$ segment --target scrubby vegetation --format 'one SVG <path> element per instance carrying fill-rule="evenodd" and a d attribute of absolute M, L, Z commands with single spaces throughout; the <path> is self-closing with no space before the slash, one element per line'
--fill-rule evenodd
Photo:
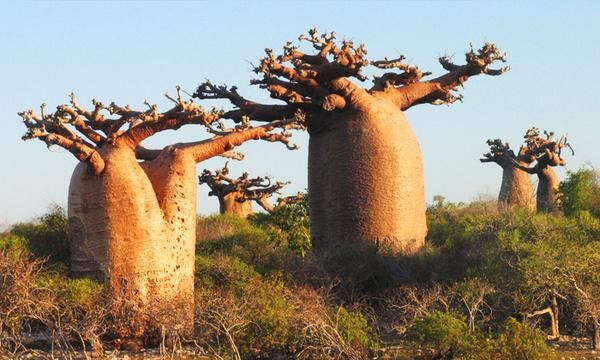
<path fill-rule="evenodd" d="M 565 216 L 533 215 L 527 210 L 500 211 L 492 201 L 475 201 L 469 204 L 446 203 L 440 196 L 428 210 L 429 231 L 427 247 L 420 255 L 405 258 L 379 255 L 374 252 L 341 251 L 335 256 L 314 254 L 310 248 L 307 207 L 302 203 L 245 219 L 226 216 L 199 217 L 196 263 L 195 330 L 194 339 L 160 339 L 165 347 L 183 344 L 204 355 L 236 359 L 267 359 L 281 357 L 362 359 L 387 353 L 402 358 L 542 359 L 553 358 L 553 341 L 564 335 L 586 338 L 590 348 L 600 346 L 600 220 L 594 199 L 599 189 L 595 171 L 585 169 L 570 173 L 562 187 Z M 68 279 L 66 268 L 69 255 L 65 215 L 55 208 L 36 222 L 15 225 L 10 232 L 0 235 L 0 351 L 19 354 L 39 347 L 67 354 L 76 350 L 99 355 L 108 347 L 135 348 L 134 344 L 112 341 L 120 331 L 111 318 L 127 316 L 127 304 L 107 301 L 101 284 L 82 279 Z M 392 344 L 403 344 L 400 350 L 393 350 Z"/>

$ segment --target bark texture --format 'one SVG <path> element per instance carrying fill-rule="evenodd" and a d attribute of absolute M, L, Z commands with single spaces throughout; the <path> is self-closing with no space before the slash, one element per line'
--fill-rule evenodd
<path fill-rule="evenodd" d="M 88 111 L 80 107 L 71 95 L 71 106 L 61 105 L 55 113 L 45 115 L 43 105 L 40 116 L 31 111 L 20 113 L 28 130 L 23 139 L 37 138 L 49 145 L 58 145 L 72 152 L 80 162 L 75 169 L 70 183 L 68 206 L 72 255 L 71 274 L 77 277 L 90 277 L 104 282 L 117 305 L 114 316 L 122 321 L 114 335 L 121 339 L 154 342 L 158 340 L 161 331 L 171 334 L 190 335 L 193 329 L 197 173 L 195 164 L 220 154 L 231 158 L 231 150 L 246 141 L 262 139 L 273 142 L 282 142 L 292 149 L 288 129 L 296 127 L 296 118 L 279 120 L 253 128 L 249 122 L 234 128 L 226 128 L 222 123 L 216 128 L 211 127 L 223 114 L 217 110 L 205 111 L 197 104 L 183 99 L 179 87 L 177 99 L 169 97 L 176 105 L 173 109 L 159 114 L 155 105 L 147 103 L 149 111 L 136 111 L 113 104 L 107 106 L 94 100 L 95 110 Z M 160 131 L 178 128 L 187 124 L 203 124 L 214 137 L 202 141 L 176 144 L 160 150 L 147 150 L 140 145 L 142 141 Z M 106 119 L 102 112 L 107 112 L 117 118 Z M 129 124 L 128 130 L 120 130 L 125 124 Z M 274 129 L 282 129 L 282 133 L 275 133 Z"/>
<path fill-rule="evenodd" d="M 285 104 L 260 104 L 240 96 L 236 87 L 216 86 L 209 82 L 200 85 L 194 96 L 201 99 L 228 99 L 235 107 L 225 113 L 224 117 L 240 122 L 246 119 L 269 121 L 274 118 L 301 113 L 310 134 L 309 157 L 309 202 L 311 217 L 311 237 L 317 251 L 365 245 L 383 252 L 398 252 L 413 253 L 422 248 L 426 232 L 422 155 L 418 143 L 404 116 L 404 111 L 417 104 L 451 104 L 463 98 L 455 93 L 469 78 L 480 74 L 501 75 L 509 68 L 491 69 L 490 64 L 505 61 L 504 55 L 490 42 L 477 50 L 472 49 L 465 54 L 466 65 L 456 65 L 446 55 L 438 60 L 447 73 L 428 80 L 423 79 L 431 74 L 404 62 L 404 57 L 374 61 L 367 60 L 365 47 L 349 41 L 337 42 L 335 33 L 321 33 L 312 28 L 307 35 L 300 35 L 299 41 L 312 47 L 314 51 L 311 55 L 300 50 L 300 46 L 290 42 L 284 45 L 282 55 L 276 55 L 270 48 L 255 70 L 259 77 L 251 83 L 266 89 L 272 98 L 280 100 Z M 350 80 L 366 81 L 361 71 L 369 65 L 384 71 L 382 75 L 374 77 L 372 87 L 367 89 Z"/>
<path fill-rule="evenodd" d="M 195 162 L 188 153 L 175 149 L 163 152 L 155 160 L 138 163 L 134 151 L 130 147 L 108 144 L 99 150 L 106 164 L 104 171 L 98 176 L 90 176 L 85 164 L 78 164 L 72 178 L 69 199 L 69 217 L 73 242 L 72 273 L 76 276 L 91 276 L 106 283 L 112 293 L 118 296 L 135 298 L 143 313 L 156 319 L 169 330 L 184 334 L 191 334 L 193 324 L 194 286 L 193 276 L 195 252 L 196 184 Z M 131 333 L 118 334 L 122 337 L 135 336 L 149 336 L 138 329 L 128 329 Z M 82 224 L 80 229 L 73 228 L 73 224 Z"/>
<path fill-rule="evenodd" d="M 231 192 L 219 198 L 220 210 L 220 214 L 226 214 L 239 217 L 245 218 L 254 213 L 252 202 L 244 200 L 239 202 L 238 199 L 243 199 L 243 195 L 239 192 Z"/>
<path fill-rule="evenodd" d="M 422 248 L 427 231 L 425 213 L 424 175 L 420 146 L 405 117 L 391 102 L 385 99 L 373 99 L 373 104 L 360 111 L 350 111 L 340 114 L 341 119 L 331 119 L 331 126 L 325 131 L 311 135 L 309 146 L 309 200 L 311 216 L 311 237 L 315 248 L 342 247 L 357 245 L 373 246 L 379 251 L 413 253 Z"/>
<path fill-rule="evenodd" d="M 523 171 L 511 164 L 507 164 L 503 169 L 501 188 L 499 193 L 498 202 L 508 208 L 521 207 L 527 208 L 534 212 L 536 211 L 536 198 L 534 194 L 534 187 L 529 174 Z M 524 166 L 527 165 L 523 162 L 519 162 Z"/>
<path fill-rule="evenodd" d="M 538 205 L 538 212 L 545 213 L 556 213 L 560 212 L 561 206 L 561 202 L 559 192 L 560 181 L 554 169 L 548 166 L 544 166 L 537 169 L 536 173 L 538 178 L 538 185 L 536 194 Z"/>

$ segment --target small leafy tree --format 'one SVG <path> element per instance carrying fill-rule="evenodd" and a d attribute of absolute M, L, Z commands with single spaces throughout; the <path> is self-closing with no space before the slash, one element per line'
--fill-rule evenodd
<path fill-rule="evenodd" d="M 287 244 L 290 249 L 304 257 L 312 247 L 309 226 L 310 218 L 307 194 L 299 193 L 296 195 L 279 199 L 278 204 L 269 214 L 254 214 L 252 221 L 267 228 L 274 242 Z"/>
<path fill-rule="evenodd" d="M 560 191 L 562 195 L 562 205 L 565 215 L 570 216 L 581 211 L 587 211 L 600 218 L 600 176 L 596 170 L 592 168 L 582 168 L 576 171 L 568 171 L 566 179 L 561 182 Z"/>

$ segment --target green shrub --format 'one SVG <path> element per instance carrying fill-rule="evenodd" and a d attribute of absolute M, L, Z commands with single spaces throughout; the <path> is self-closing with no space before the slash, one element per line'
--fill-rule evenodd
<path fill-rule="evenodd" d="M 53 206 L 48 213 L 39 218 L 37 222 L 21 223 L 17 224 L 11 229 L 11 233 L 15 235 L 21 236 L 26 239 L 30 252 L 37 257 L 48 257 L 48 261 L 49 265 L 60 264 L 64 267 L 69 264 L 70 252 L 70 244 L 68 236 L 68 220 L 65 210 L 57 206 Z"/>
<path fill-rule="evenodd" d="M 539 330 L 525 323 L 519 322 L 510 316 L 505 322 L 499 332 L 494 342 L 493 349 L 493 359 L 519 360 L 540 359 L 548 359 L 552 358 L 552 354 L 551 350 L 546 343 L 546 336 Z"/>
<path fill-rule="evenodd" d="M 337 329 L 344 341 L 352 346 L 352 347 L 364 350 L 375 350 L 377 343 L 372 328 L 370 327 L 366 318 L 363 314 L 357 311 L 348 310 L 342 306 L 338 306 L 333 317 L 336 321 Z"/>
<path fill-rule="evenodd" d="M 257 213 L 251 217 L 251 221 L 256 224 L 265 228 L 269 234 L 273 242 L 286 246 L 294 252 L 303 257 L 311 250 L 312 246 L 310 238 L 308 197 L 304 196 L 300 202 L 293 203 L 280 207 L 276 207 L 273 213 L 269 214 Z"/>
<path fill-rule="evenodd" d="M 280 272 L 283 269 L 292 267 L 296 257 L 286 246 L 273 242 L 269 234 L 264 228 L 254 225 L 243 219 L 237 219 L 230 222 L 231 217 L 222 217 L 223 221 L 229 224 L 235 224 L 235 227 L 230 228 L 229 234 L 218 237 L 214 237 L 209 240 L 199 242 L 197 246 L 197 253 L 204 256 L 220 254 L 227 254 L 228 256 L 235 257 L 248 264 L 252 264 L 256 271 L 262 274 L 266 275 Z M 220 223 L 221 215 L 212 219 L 211 221 Z"/>
<path fill-rule="evenodd" d="M 247 318 L 249 325 L 238 337 L 242 353 L 264 358 L 271 358 L 277 354 L 294 353 L 296 347 L 299 340 L 299 333 L 293 321 L 296 309 L 289 297 L 289 291 L 279 279 L 272 279 L 267 281 L 253 283 L 246 290 L 244 296 L 250 300 L 247 305 L 249 310 Z"/>
<path fill-rule="evenodd" d="M 103 285 L 90 279 L 67 279 L 60 290 L 59 295 L 65 303 L 82 308 L 89 308 L 98 302 L 101 296 L 103 288 Z"/>
<path fill-rule="evenodd" d="M 216 255 L 212 257 L 198 255 L 196 258 L 196 275 L 199 286 L 207 285 L 216 286 L 222 286 L 237 289 L 242 289 L 249 284 L 251 280 L 259 277 L 253 266 L 246 263 L 236 257 L 232 257 L 224 255 Z"/>
<path fill-rule="evenodd" d="M 406 336 L 407 339 L 417 344 L 432 347 L 441 352 L 450 350 L 455 353 L 459 353 L 465 343 L 469 341 L 469 332 L 467 323 L 463 319 L 449 313 L 438 311 L 434 311 L 427 315 L 417 320 L 407 329 Z"/>
<path fill-rule="evenodd" d="M 567 177 L 560 183 L 560 190 L 562 201 L 562 205 L 565 215 L 570 216 L 582 211 L 587 211 L 595 216 L 600 217 L 600 178 L 598 172 L 592 168 L 582 168 L 576 171 L 567 171 Z"/>
<path fill-rule="evenodd" d="M 224 237 L 228 237 L 234 234 L 248 230 L 252 227 L 246 219 L 230 215 L 218 215 L 202 216 L 198 217 L 197 224 L 197 242 L 201 243 L 219 239 Z"/>
<path fill-rule="evenodd" d="M 27 239 L 21 236 L 10 234 L 2 234 L 0 237 L 0 252 L 3 252 L 11 256 L 30 256 L 30 248 Z"/>

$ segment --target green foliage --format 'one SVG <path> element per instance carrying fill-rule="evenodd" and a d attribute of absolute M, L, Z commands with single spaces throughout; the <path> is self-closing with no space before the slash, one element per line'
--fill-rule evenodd
<path fill-rule="evenodd" d="M 256 224 L 265 228 L 269 234 L 273 242 L 286 245 L 293 251 L 303 257 L 311 250 L 312 246 L 310 239 L 308 198 L 306 196 L 299 202 L 289 204 L 285 206 L 277 206 L 272 214 L 265 214 L 257 213 L 251 217 L 251 221 Z"/>
<path fill-rule="evenodd" d="M 90 279 L 67 279 L 60 290 L 59 296 L 63 299 L 64 302 L 82 308 L 88 308 L 98 302 L 102 294 L 103 288 L 102 284 L 96 282 Z"/>
<path fill-rule="evenodd" d="M 24 237 L 16 235 L 10 234 L 0 234 L 0 252 L 3 252 L 15 257 L 18 256 L 30 256 L 30 251 L 28 241 Z"/>
<path fill-rule="evenodd" d="M 482 359 L 507 360 L 548 359 L 552 358 L 552 352 L 546 343 L 544 334 L 531 326 L 517 321 L 513 318 L 508 318 L 496 333 L 486 334 L 480 330 L 470 331 L 464 319 L 448 313 L 436 311 L 415 321 L 407 331 L 406 337 L 417 344 L 434 348 L 438 354 L 449 354 L 458 359 Z"/>
<path fill-rule="evenodd" d="M 227 237 L 237 233 L 242 232 L 251 228 L 251 226 L 247 220 L 237 216 L 227 215 L 218 215 L 202 216 L 198 217 L 197 224 L 197 242 L 202 243 Z"/>
<path fill-rule="evenodd" d="M 546 343 L 546 336 L 539 330 L 525 323 L 519 322 L 510 316 L 502 326 L 493 343 L 493 359 L 518 360 L 541 359 L 552 359 L 552 354 L 551 350 Z"/>
<path fill-rule="evenodd" d="M 345 342 L 357 348 L 367 350 L 372 350 L 376 348 L 377 343 L 372 328 L 370 327 L 366 318 L 361 312 L 348 310 L 342 306 L 338 306 L 333 317 L 336 321 L 338 331 Z"/>
<path fill-rule="evenodd" d="M 222 286 L 237 289 L 242 289 L 250 283 L 250 281 L 259 277 L 253 266 L 244 262 L 239 258 L 218 254 L 214 256 L 204 256 L 200 255 L 196 256 L 196 272 L 197 280 L 201 286 L 209 285 L 214 286 Z"/>
<path fill-rule="evenodd" d="M 450 349 L 456 353 L 462 346 L 464 341 L 470 340 L 465 338 L 469 334 L 467 324 L 463 319 L 449 313 L 438 311 L 434 311 L 427 315 L 417 320 L 407 329 L 406 336 L 407 339 L 421 345 L 433 347 L 439 351 L 444 351 Z"/>
<path fill-rule="evenodd" d="M 246 289 L 244 297 L 250 300 L 247 305 L 249 312 L 246 318 L 249 324 L 244 330 L 237 335 L 242 353 L 251 354 L 265 358 L 272 358 L 274 354 L 288 352 L 296 347 L 300 337 L 299 329 L 294 326 L 294 317 L 297 310 L 289 298 L 289 291 L 279 279 L 271 279 L 254 284 Z"/>
<path fill-rule="evenodd" d="M 204 320 L 204 326 L 215 327 L 224 332 L 223 327 L 232 326 L 227 324 L 240 324 L 232 327 L 231 333 L 241 353 L 254 358 L 269 358 L 278 353 L 288 353 L 300 339 L 299 330 L 295 321 L 296 306 L 290 299 L 290 292 L 281 279 L 277 277 L 264 277 L 254 270 L 253 266 L 236 257 L 220 254 L 213 256 L 196 256 L 197 284 L 197 300 L 205 307 L 198 317 Z M 221 338 L 223 334 L 217 331 L 217 337 Z"/>
<path fill-rule="evenodd" d="M 600 216 L 600 178 L 598 172 L 592 168 L 582 168 L 576 171 L 567 171 L 567 177 L 560 183 L 560 191 L 562 198 L 562 205 L 565 215 L 571 216 L 579 212 L 585 211 L 589 212 L 595 216 Z"/>
<path fill-rule="evenodd" d="M 267 230 L 264 228 L 253 224 L 244 219 L 237 219 L 233 220 L 228 216 L 220 216 L 209 219 L 214 224 L 221 224 L 225 222 L 229 224 L 229 229 L 222 237 L 215 237 L 209 240 L 199 241 L 197 248 L 197 253 L 204 255 L 208 255 L 227 254 L 228 256 L 235 257 L 248 264 L 252 264 L 255 270 L 262 274 L 271 274 L 280 272 L 284 269 L 292 266 L 296 258 L 295 254 L 285 245 L 273 241 Z M 210 234 L 210 227 L 203 224 Z"/>
<path fill-rule="evenodd" d="M 69 264 L 70 250 L 70 245 L 68 235 L 68 220 L 64 209 L 55 205 L 49 212 L 41 217 L 35 222 L 17 224 L 11 229 L 11 233 L 15 235 L 21 236 L 27 240 L 27 245 L 31 253 L 38 257 L 48 257 L 48 261 L 50 265 L 57 264 L 62 264 L 63 267 Z"/>

